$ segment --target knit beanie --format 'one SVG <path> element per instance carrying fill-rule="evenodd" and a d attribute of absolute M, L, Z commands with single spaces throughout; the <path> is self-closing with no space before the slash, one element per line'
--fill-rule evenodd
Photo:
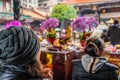
<path fill-rule="evenodd" d="M 37 37 L 33 31 L 27 28 L 23 27 L 10 27 L 10 28 L 0 31 L 0 59 L 1 63 L 5 64 L 16 65 L 20 65 L 20 66 L 29 64 L 30 63 L 35 59 L 35 55 L 38 53 L 40 46 L 39 41 Z"/>

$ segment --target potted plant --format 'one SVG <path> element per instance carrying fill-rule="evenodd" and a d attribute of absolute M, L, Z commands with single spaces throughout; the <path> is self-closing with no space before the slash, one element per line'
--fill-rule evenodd
<path fill-rule="evenodd" d="M 47 35 L 47 39 L 53 46 L 53 44 L 56 39 L 56 31 L 52 29 L 48 31 Z"/>
<path fill-rule="evenodd" d="M 84 46 L 87 38 L 90 37 L 91 33 L 92 32 L 82 32 L 84 33 L 80 33 L 79 36 L 80 42 L 82 46 Z"/>
<path fill-rule="evenodd" d="M 94 28 L 95 27 L 99 24 L 98 23 L 96 19 L 94 18 L 88 18 L 84 16 L 83 17 L 79 17 L 72 22 L 71 25 L 73 28 L 74 29 L 79 32 L 79 37 L 81 45 L 84 46 L 86 39 L 90 36 L 92 31 Z"/>
<path fill-rule="evenodd" d="M 54 42 L 56 38 L 56 33 L 55 29 L 59 24 L 59 23 L 58 19 L 54 18 L 50 18 L 41 23 L 41 26 L 43 30 L 47 30 L 47 38 L 48 42 L 49 42 L 53 45 Z"/>

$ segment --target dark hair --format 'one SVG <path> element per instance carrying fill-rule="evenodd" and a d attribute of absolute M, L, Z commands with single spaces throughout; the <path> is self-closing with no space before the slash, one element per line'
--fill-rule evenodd
<path fill-rule="evenodd" d="M 100 39 L 93 37 L 91 38 L 89 38 L 86 43 L 85 53 L 93 57 L 99 57 L 101 55 L 101 51 L 103 51 L 104 45 L 103 46 L 103 41 Z"/>
<path fill-rule="evenodd" d="M 107 32 L 106 28 L 105 30 L 104 28 L 103 33 Z"/>
<path fill-rule="evenodd" d="M 114 24 L 118 24 L 120 22 L 118 20 L 114 20 Z"/>

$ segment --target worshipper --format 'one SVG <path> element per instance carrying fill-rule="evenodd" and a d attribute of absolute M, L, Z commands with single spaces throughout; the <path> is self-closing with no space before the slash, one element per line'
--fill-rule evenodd
<path fill-rule="evenodd" d="M 52 80 L 52 73 L 49 68 L 45 68 L 40 61 L 40 45 L 38 37 L 37 37 L 33 31 L 27 28 L 23 27 L 16 27 L 12 26 L 14 27 L 10 27 L 1 31 L 0 32 L 0 80 L 43 80 L 43 78 L 47 78 L 47 80 Z"/>
<path fill-rule="evenodd" d="M 120 22 L 118 20 L 114 20 L 114 25 L 109 27 L 107 35 L 112 45 L 115 45 L 120 43 L 120 28 L 118 24 Z"/>
<path fill-rule="evenodd" d="M 102 53 L 104 48 L 104 45 L 102 40 L 94 37 L 92 37 L 88 39 L 86 43 L 84 51 L 85 53 L 86 54 L 82 56 L 81 60 L 79 59 L 73 60 L 73 69 L 72 76 L 72 80 L 118 80 L 117 72 L 116 72 L 118 69 L 118 67 L 112 64 L 108 63 L 106 58 L 102 57 L 101 56 Z"/>

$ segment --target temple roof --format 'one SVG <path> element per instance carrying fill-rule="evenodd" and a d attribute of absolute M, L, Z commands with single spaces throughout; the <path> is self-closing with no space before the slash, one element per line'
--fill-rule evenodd
<path fill-rule="evenodd" d="M 109 2 L 114 2 L 112 1 L 116 2 L 114 1 L 120 1 L 120 0 L 67 0 L 61 3 L 64 4 L 87 4 L 85 3 L 89 4 L 92 3 L 90 4 L 96 3 Z"/>
<path fill-rule="evenodd" d="M 22 14 L 30 16 L 33 18 L 38 19 L 46 19 L 47 13 L 40 11 L 41 12 L 36 12 L 39 10 L 35 10 L 31 11 L 33 10 L 22 9 Z"/>

